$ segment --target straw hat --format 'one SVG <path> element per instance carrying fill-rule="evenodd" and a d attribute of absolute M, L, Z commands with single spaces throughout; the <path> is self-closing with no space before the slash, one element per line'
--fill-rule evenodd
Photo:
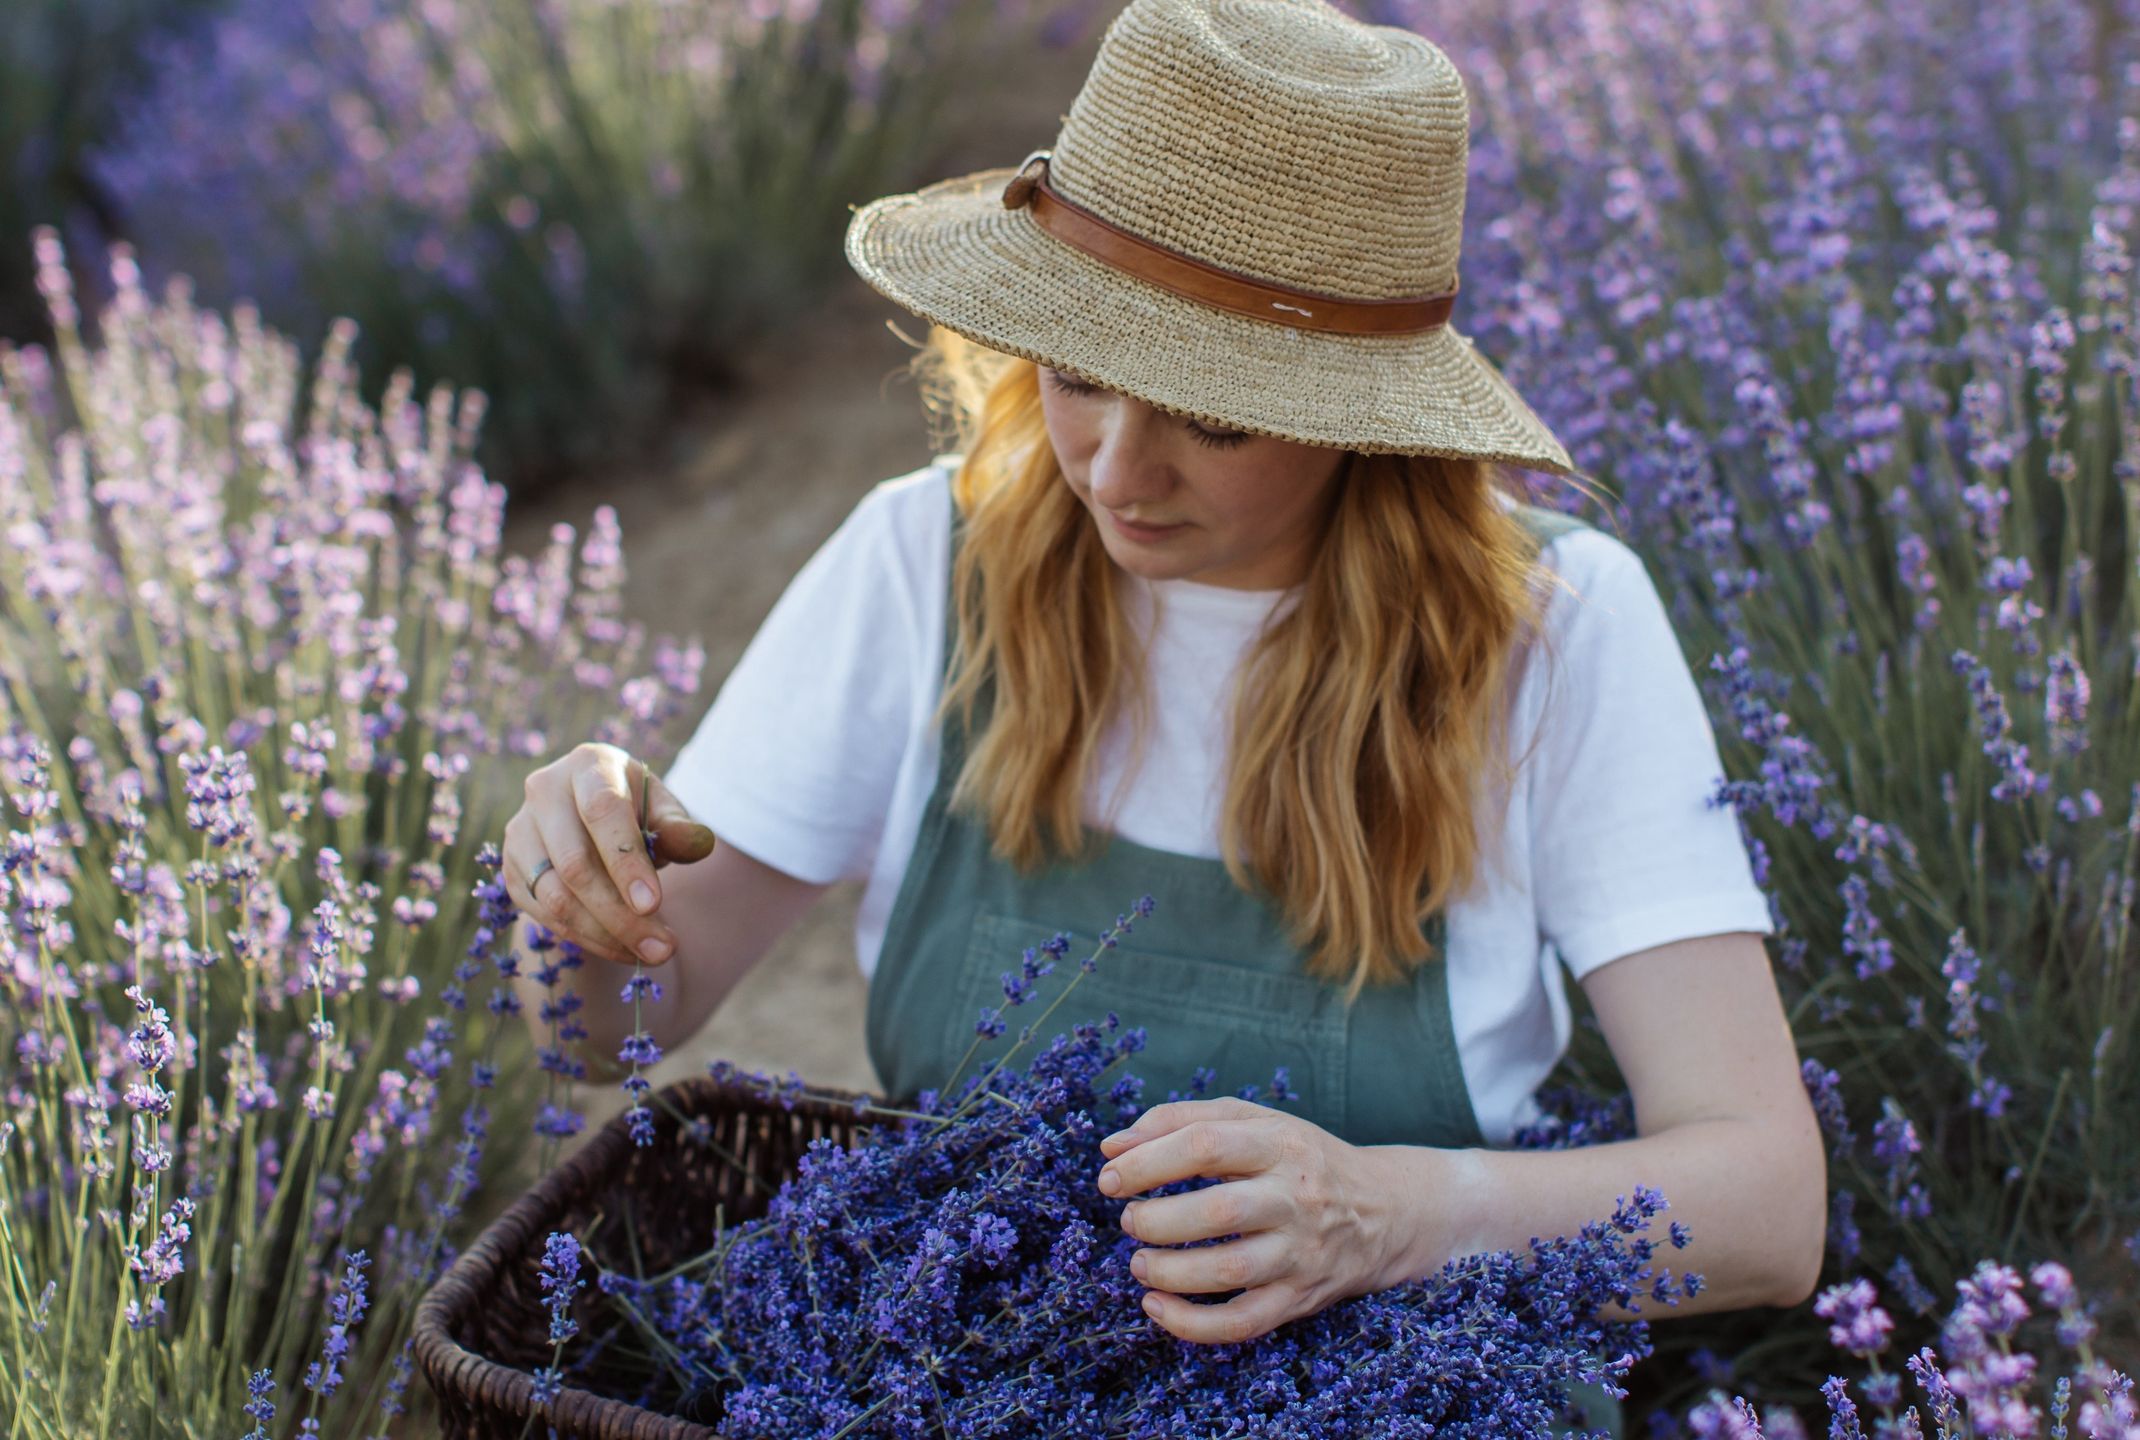
<path fill-rule="evenodd" d="M 1107 28 L 1092 68 L 1052 144 L 1016 166 L 989 169 L 856 206 L 844 239 L 847 260 L 870 285 L 908 310 L 973 340 L 1206 423 L 1363 452 L 1475 456 L 1559 474 L 1579 473 L 1552 432 L 1449 318 L 1456 296 L 1469 134 L 1467 90 L 1446 53 L 1405 28 L 1361 24 L 1322 0 L 1131 0 Z"/>

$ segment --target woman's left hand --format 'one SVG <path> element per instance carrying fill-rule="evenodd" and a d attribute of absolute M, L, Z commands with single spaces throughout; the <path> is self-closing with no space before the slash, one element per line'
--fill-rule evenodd
<path fill-rule="evenodd" d="M 1148 1287 L 1145 1312 L 1180 1339 L 1210 1343 L 1247 1341 L 1346 1298 L 1399 1284 L 1422 1237 L 1416 1234 L 1419 1175 L 1398 1173 L 1392 1156 L 1426 1157 L 1441 1153 L 1418 1147 L 1355 1147 L 1301 1117 L 1245 1100 L 1228 1098 L 1161 1103 L 1144 1112 L 1131 1127 L 1100 1141 L 1107 1162 L 1098 1180 L 1101 1192 L 1122 1199 L 1174 1181 L 1208 1176 L 1225 1182 L 1194 1191 L 1126 1204 L 1120 1220 L 1122 1231 L 1151 1248 L 1239 1234 L 1235 1241 L 1183 1250 L 1143 1248 L 1132 1255 L 1131 1272 Z M 1243 1290 L 1224 1304 L 1197 1303 L 1184 1295 Z"/>

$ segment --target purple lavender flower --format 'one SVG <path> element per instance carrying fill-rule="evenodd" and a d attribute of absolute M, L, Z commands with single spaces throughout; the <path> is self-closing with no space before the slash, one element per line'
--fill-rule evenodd
<path fill-rule="evenodd" d="M 578 1325 L 572 1314 L 573 1296 L 587 1284 L 581 1276 L 581 1250 L 577 1237 L 569 1232 L 552 1232 L 546 1240 L 540 1268 L 539 1283 L 550 1318 L 549 1339 L 553 1345 L 561 1344 L 578 1333 Z"/>
<path fill-rule="evenodd" d="M 363 1319 L 370 1298 L 365 1274 L 370 1262 L 367 1252 L 358 1249 L 347 1256 L 341 1285 L 329 1306 L 330 1323 L 324 1339 L 321 1359 L 309 1364 L 304 1380 L 306 1388 L 324 1397 L 331 1397 L 343 1380 L 341 1365 L 352 1349 L 350 1333 Z"/>
<path fill-rule="evenodd" d="M 274 1417 L 277 1408 L 268 1396 L 275 1386 L 270 1370 L 264 1368 L 253 1373 L 247 1383 L 249 1399 L 242 1412 L 255 1421 L 254 1427 L 242 1440 L 269 1440 L 268 1424 Z"/>
<path fill-rule="evenodd" d="M 620 1045 L 618 1059 L 630 1067 L 622 1083 L 633 1102 L 626 1112 L 630 1136 L 635 1146 L 646 1147 L 655 1143 L 654 1115 L 644 1100 L 651 1087 L 642 1070 L 661 1060 L 662 1050 L 640 1018 L 641 1003 L 644 998 L 660 999 L 660 985 L 644 973 L 644 965 L 635 965 L 634 975 L 621 992 L 621 998 L 632 1001 L 635 1029 Z"/>
<path fill-rule="evenodd" d="M 1838 1073 L 1809 1058 L 1801 1063 L 1802 1078 L 1823 1131 L 1829 1138 L 1831 1155 L 1839 1161 L 1845 1158 L 1855 1146 L 1856 1138 L 1847 1115 Z"/>
<path fill-rule="evenodd" d="M 190 1221 L 195 1213 L 194 1202 L 182 1196 L 175 1199 L 163 1215 L 156 1235 L 146 1250 L 129 1256 L 130 1269 L 147 1285 L 160 1287 L 175 1279 L 184 1269 L 182 1248 L 191 1235 Z"/>
<path fill-rule="evenodd" d="M 1919 1167 L 1915 1157 L 1923 1149 L 1915 1128 L 1893 1097 L 1883 1097 L 1882 1118 L 1874 1124 L 1873 1157 L 1882 1167 L 1889 1203 L 1900 1219 L 1907 1221 L 1927 1218 L 1931 1211 L 1929 1195 L 1916 1179 Z"/>

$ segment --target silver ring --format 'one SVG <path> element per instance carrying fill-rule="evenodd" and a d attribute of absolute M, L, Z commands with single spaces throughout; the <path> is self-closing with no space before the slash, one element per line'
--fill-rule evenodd
<path fill-rule="evenodd" d="M 543 875 L 554 866 L 554 861 L 546 855 L 531 873 L 528 882 L 528 888 L 531 898 L 534 894 L 536 886 Z"/>

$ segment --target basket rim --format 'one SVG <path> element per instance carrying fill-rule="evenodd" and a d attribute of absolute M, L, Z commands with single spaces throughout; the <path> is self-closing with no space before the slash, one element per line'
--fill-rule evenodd
<path fill-rule="evenodd" d="M 415 1357 L 430 1387 L 440 1398 L 477 1396 L 520 1419 L 543 1413 L 552 1424 L 569 1423 L 590 1431 L 603 1424 L 652 1440 L 724 1440 L 715 1429 L 566 1384 L 546 1407 L 535 1404 L 533 1374 L 469 1350 L 453 1337 L 452 1328 L 467 1317 L 513 1252 L 523 1252 L 537 1230 L 551 1228 L 571 1197 L 597 1189 L 633 1154 L 627 1113 L 613 1117 L 576 1152 L 539 1179 L 472 1240 L 417 1302 L 412 1332 Z M 724 1102 L 731 1109 L 853 1123 L 855 1099 L 883 1103 L 883 1097 L 836 1087 L 809 1086 L 812 1094 L 785 1103 L 738 1070 L 730 1076 L 700 1075 L 673 1082 L 659 1090 L 686 1114 L 700 1114 Z"/>

